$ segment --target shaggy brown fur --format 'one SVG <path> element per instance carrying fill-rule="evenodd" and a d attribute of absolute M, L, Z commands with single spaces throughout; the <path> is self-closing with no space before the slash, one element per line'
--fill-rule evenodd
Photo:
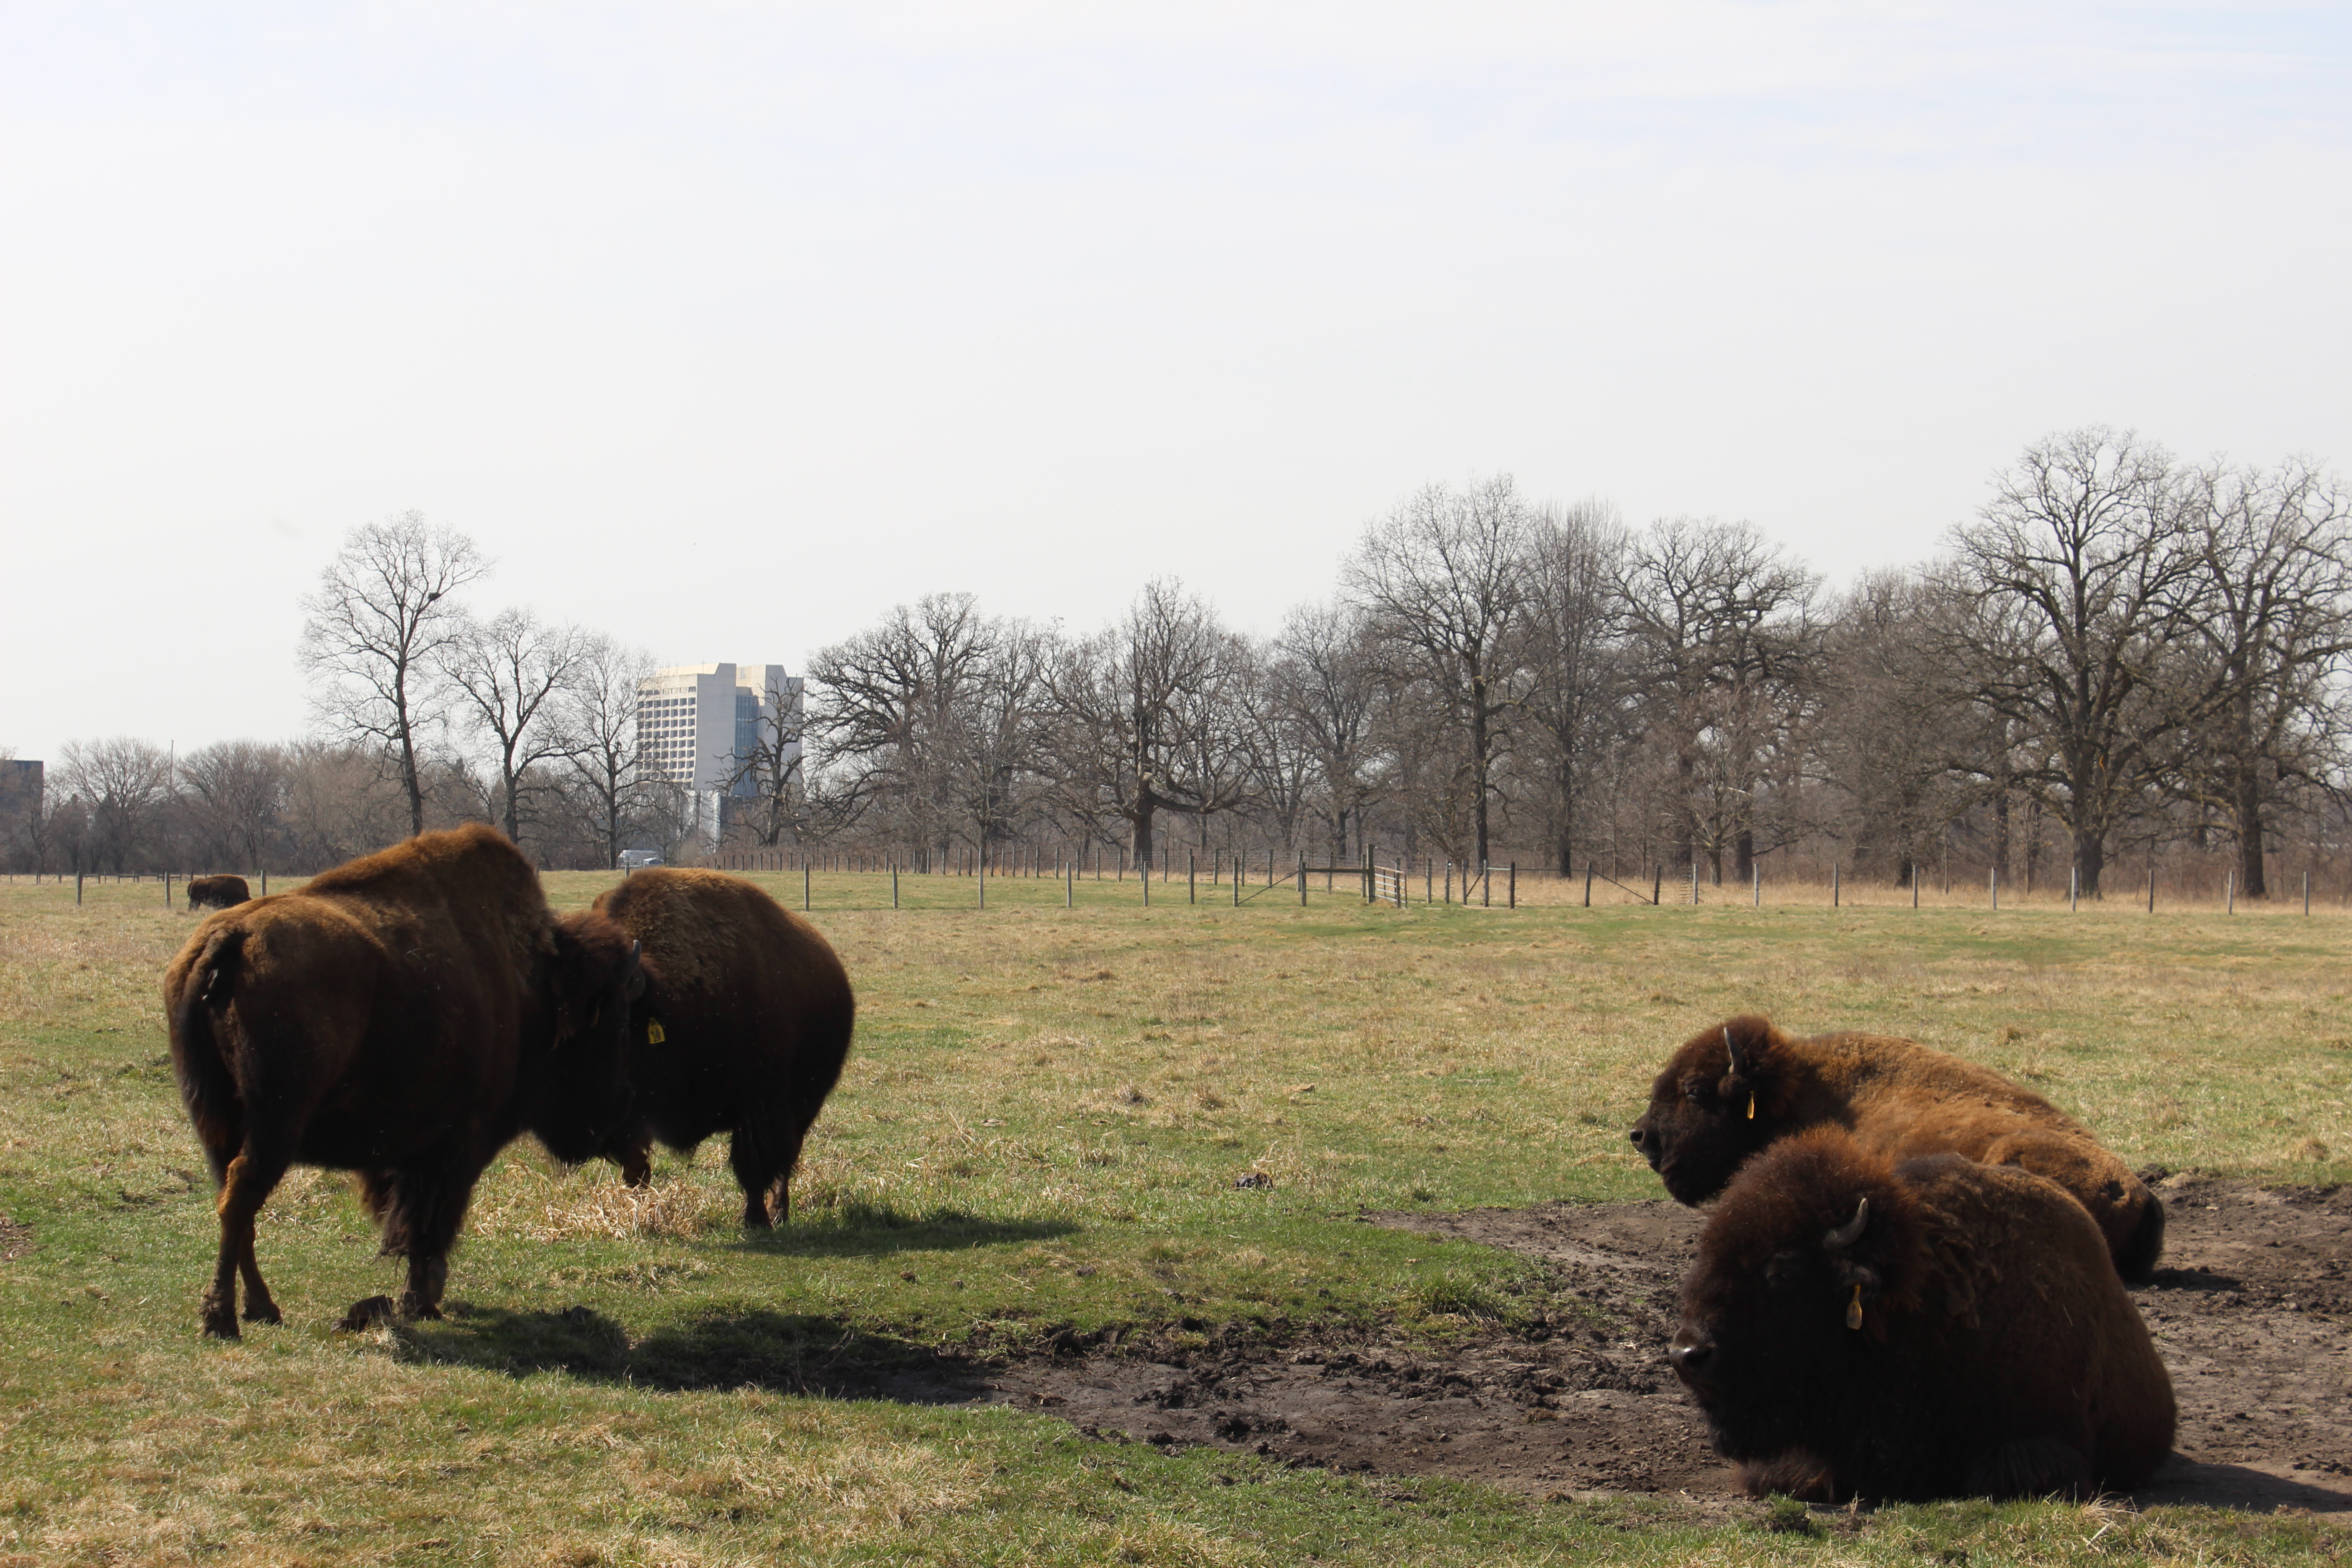
<path fill-rule="evenodd" d="M 247 1321 L 279 1321 L 254 1258 L 254 1218 L 285 1171 L 296 1163 L 359 1172 L 367 1205 L 383 1219 L 384 1253 L 408 1258 L 408 1284 L 397 1306 L 380 1297 L 357 1305 L 347 1322 L 381 1314 L 436 1317 L 447 1257 L 479 1173 L 501 1146 L 528 1129 L 562 1158 L 587 1159 L 625 1113 L 626 1003 L 642 983 L 625 938 L 603 921 L 555 928 L 532 866 L 495 830 L 480 825 L 418 837 L 316 877 L 302 890 L 246 903 L 205 918 L 168 969 L 163 987 L 172 1052 L 185 1102 L 219 1188 L 220 1250 L 201 1309 L 207 1333 L 237 1337 L 237 1275 L 246 1282 Z"/>
<path fill-rule="evenodd" d="M 1779 1490 L 1823 1503 L 1856 1496 L 1916 1500 L 1963 1494 L 2014 1496 L 2134 1489 L 2167 1457 L 2176 1421 L 2170 1380 L 2084 1209 L 2057 1185 L 2023 1171 L 1940 1154 L 1895 1164 L 1835 1128 L 1820 1128 L 1780 1142 L 1742 1168 L 1703 1232 L 1698 1259 L 1682 1285 L 1682 1317 L 1669 1359 L 1706 1416 L 1716 1443 L 1757 1497 Z"/>
<path fill-rule="evenodd" d="M 1946 1152 L 1987 1163 L 2018 1165 L 2059 1184 L 2088 1209 L 2105 1238 L 2118 1275 L 2136 1283 L 2149 1277 L 2162 1250 L 2163 1210 L 2159 1200 L 2084 1126 L 2042 1098 L 1980 1067 L 1907 1040 L 1853 1032 L 1798 1038 L 1751 1015 L 1705 1029 L 1678 1049 L 1654 1081 L 1650 1106 L 1630 1134 L 1677 1201 L 1696 1205 L 1723 1189 L 1744 1161 L 1779 1138 L 1823 1123 L 1843 1126 L 1866 1147 L 1896 1160 Z"/>
<path fill-rule="evenodd" d="M 790 1181 L 804 1138 L 842 1071 L 854 1026 L 855 997 L 843 965 L 821 934 L 747 880 L 710 870 L 649 868 L 599 897 L 594 907 L 640 943 L 648 984 L 633 1017 L 637 1117 L 608 1150 L 633 1184 L 647 1180 L 650 1141 L 688 1151 L 719 1130 L 731 1131 L 730 1163 L 745 1195 L 743 1224 L 759 1229 L 770 1226 L 768 1194 L 775 1193 L 777 1218 L 789 1217 Z"/>
<path fill-rule="evenodd" d="M 225 910 L 250 900 L 251 895 L 248 884 L 242 877 L 231 875 L 211 875 L 191 879 L 186 885 L 186 907 L 192 912 L 205 910 Z"/>

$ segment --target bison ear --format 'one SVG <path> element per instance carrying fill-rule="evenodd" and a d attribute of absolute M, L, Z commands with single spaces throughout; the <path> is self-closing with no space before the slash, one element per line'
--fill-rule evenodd
<path fill-rule="evenodd" d="M 1744 1116 L 1749 1120 L 1755 1119 L 1757 1090 L 1751 1076 L 1753 1064 L 1752 1054 L 1745 1061 L 1729 1026 L 1726 1026 L 1722 1030 L 1729 1070 L 1717 1087 L 1718 1096 L 1727 1106 L 1744 1106 Z"/>

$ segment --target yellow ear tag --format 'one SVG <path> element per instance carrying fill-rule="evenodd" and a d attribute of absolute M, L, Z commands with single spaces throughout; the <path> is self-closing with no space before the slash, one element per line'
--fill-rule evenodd
<path fill-rule="evenodd" d="M 1746 1114 L 1748 1119 L 1754 1119 L 1756 1112 L 1756 1100 L 1752 1091 L 1748 1101 Z"/>
<path fill-rule="evenodd" d="M 1850 1331 L 1858 1331 L 1862 1328 L 1864 1318 L 1861 1298 L 1862 1285 L 1857 1283 L 1853 1286 L 1853 1297 L 1845 1312 L 1845 1322 Z"/>
<path fill-rule="evenodd" d="M 658 1045 L 666 1041 L 666 1033 L 658 1019 L 649 1019 L 646 1033 L 647 1043 Z"/>

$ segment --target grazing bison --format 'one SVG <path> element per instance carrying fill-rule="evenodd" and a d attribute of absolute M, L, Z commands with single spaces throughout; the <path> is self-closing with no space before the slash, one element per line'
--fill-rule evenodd
<path fill-rule="evenodd" d="M 1742 1016 L 1703 1031 L 1677 1050 L 1655 1080 L 1649 1108 L 1629 1134 L 1677 1201 L 1695 1205 L 1720 1192 L 1745 1160 L 1782 1136 L 1823 1123 L 1843 1126 L 1865 1146 L 1896 1160 L 1946 1152 L 1990 1164 L 2015 1164 L 2057 1183 L 2084 1205 L 2105 1236 L 2117 1274 L 2135 1284 L 2149 1278 L 2163 1247 L 2164 1214 L 2160 1200 L 2082 1125 L 2041 1098 L 1976 1065 L 1903 1039 L 1852 1032 L 1795 1038 L 1759 1016 Z"/>
<path fill-rule="evenodd" d="M 1743 1166 L 1704 1229 L 1697 1260 L 1681 1286 L 1681 1319 L 1668 1357 L 1753 1496 L 1781 1490 L 1812 1501 L 2131 1489 L 2145 1481 L 2167 1455 L 2176 1422 L 2170 1381 L 2086 1211 L 2061 1187 L 2028 1172 L 1940 1153 L 1895 1164 L 1835 1128 L 1822 1128 L 1780 1142 Z"/>
<path fill-rule="evenodd" d="M 208 1334 L 237 1337 L 236 1276 L 244 1276 L 247 1321 L 279 1321 L 254 1257 L 255 1216 L 294 1163 L 359 1172 L 364 1204 L 383 1223 L 384 1255 L 408 1258 L 406 1287 L 397 1304 L 376 1297 L 352 1309 L 352 1327 L 380 1315 L 436 1318 L 450 1250 L 478 1175 L 500 1148 L 524 1130 L 536 1133 L 560 1159 L 592 1158 L 626 1112 L 627 1004 L 642 983 L 626 937 L 601 920 L 554 924 L 531 865 L 495 830 L 478 825 L 420 837 L 313 878 L 304 889 L 208 916 L 166 971 L 164 1000 L 177 1079 L 219 1190 L 220 1250 L 201 1312 Z"/>
<path fill-rule="evenodd" d="M 250 900 L 252 895 L 246 879 L 232 875 L 213 875 L 191 879 L 186 886 L 186 907 L 192 912 L 204 910 L 225 910 Z"/>
<path fill-rule="evenodd" d="M 761 1229 L 771 1225 L 767 1195 L 775 1190 L 777 1217 L 789 1218 L 789 1184 L 804 1137 L 838 1079 L 852 1038 L 856 999 L 838 957 L 818 931 L 746 880 L 709 870 L 649 868 L 600 896 L 593 908 L 640 944 L 647 984 L 634 1011 L 635 1117 L 608 1150 L 633 1185 L 648 1180 L 650 1142 L 688 1152 L 717 1131 L 731 1130 L 731 1165 L 745 1194 L 744 1226 Z"/>

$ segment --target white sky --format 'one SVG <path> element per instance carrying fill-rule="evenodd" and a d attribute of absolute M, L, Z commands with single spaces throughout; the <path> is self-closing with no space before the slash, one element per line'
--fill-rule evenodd
<path fill-rule="evenodd" d="M 1924 558 L 2027 440 L 2087 421 L 2135 427 L 2189 456 L 2312 454 L 2352 469 L 2352 21 L 2342 5 L 1766 4 L 1439 5 L 124 5 L 0 3 L 0 746 L 52 759 L 64 740 L 124 731 L 190 745 L 303 728 L 297 602 L 352 524 L 411 508 L 472 533 L 501 563 L 476 597 L 625 632 L 665 659 L 790 662 L 928 590 L 971 589 L 990 609 L 1098 625 L 1153 574 L 1178 574 L 1252 631 L 1329 587 L 1365 521 L 1421 484 L 1507 469 L 1537 498 L 1609 497 L 1635 522 L 1673 512 L 1748 519 L 1831 576 Z"/>

